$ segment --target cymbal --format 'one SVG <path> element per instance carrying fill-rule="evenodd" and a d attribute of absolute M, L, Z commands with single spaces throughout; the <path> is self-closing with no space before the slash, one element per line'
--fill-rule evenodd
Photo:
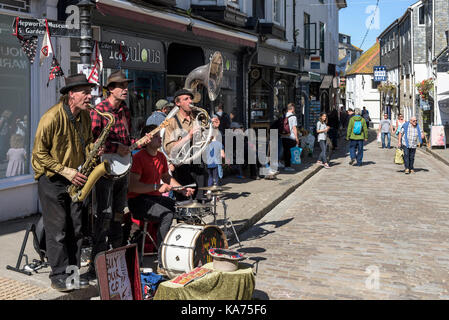
<path fill-rule="evenodd" d="M 199 208 L 197 209 L 205 208 L 209 208 L 213 207 L 213 205 L 208 203 L 207 204 L 203 204 L 198 202 L 192 202 L 190 203 L 175 205 L 175 207 L 180 208 Z"/>
<path fill-rule="evenodd" d="M 215 192 L 220 191 L 230 190 L 231 188 L 232 187 L 220 186 L 213 185 L 215 186 L 205 187 L 201 187 L 197 189 L 199 190 L 203 190 Z"/>

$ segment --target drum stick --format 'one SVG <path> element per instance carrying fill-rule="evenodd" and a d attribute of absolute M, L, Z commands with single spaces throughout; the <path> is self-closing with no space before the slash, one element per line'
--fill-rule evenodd
<path fill-rule="evenodd" d="M 187 188 L 195 188 L 196 186 L 196 184 L 188 184 L 190 185 L 180 186 L 176 186 L 172 187 L 172 190 L 181 190 Z"/>

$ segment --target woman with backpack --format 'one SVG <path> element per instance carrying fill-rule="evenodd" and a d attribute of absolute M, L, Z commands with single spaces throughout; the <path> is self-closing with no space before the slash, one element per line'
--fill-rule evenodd
<path fill-rule="evenodd" d="M 289 103 L 287 106 L 287 112 L 283 119 L 282 126 L 279 132 L 281 136 L 283 148 L 283 154 L 285 167 L 284 170 L 289 172 L 293 172 L 296 170 L 291 167 L 291 153 L 290 149 L 300 144 L 299 138 L 297 132 L 297 119 L 295 115 L 295 107 L 294 103 Z"/>
<path fill-rule="evenodd" d="M 326 113 L 322 112 L 320 115 L 319 120 L 316 126 L 316 130 L 318 135 L 317 140 L 320 146 L 321 150 L 321 152 L 318 159 L 317 164 L 324 166 L 326 169 L 330 168 L 329 164 L 328 164 L 326 152 L 327 148 L 327 138 L 328 132 L 330 128 L 327 124 L 327 117 Z"/>

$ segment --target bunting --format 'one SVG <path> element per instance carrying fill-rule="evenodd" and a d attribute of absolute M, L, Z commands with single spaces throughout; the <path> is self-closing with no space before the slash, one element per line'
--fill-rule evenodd
<path fill-rule="evenodd" d="M 42 65 L 44 60 L 50 56 L 50 54 L 53 54 L 53 50 L 50 37 L 48 26 L 48 22 L 46 18 L 45 20 L 46 30 L 43 41 L 41 50 L 40 51 L 40 65 Z"/>
<path fill-rule="evenodd" d="M 47 87 L 49 86 L 49 82 L 57 77 L 63 76 L 64 74 L 60 65 L 57 59 L 53 56 L 51 65 L 50 69 L 49 78 L 47 82 Z"/>
<path fill-rule="evenodd" d="M 98 43 L 96 40 L 93 49 L 91 62 L 92 66 L 92 69 L 88 77 L 88 82 L 93 83 L 100 85 L 100 76 L 103 69 L 103 60 L 101 55 L 101 51 L 99 49 Z"/>
<path fill-rule="evenodd" d="M 19 17 L 16 17 L 16 27 L 15 32 L 13 35 L 17 37 L 20 43 L 22 49 L 27 56 L 31 64 L 33 64 L 37 50 L 38 38 L 38 36 L 22 36 L 18 34 Z"/>

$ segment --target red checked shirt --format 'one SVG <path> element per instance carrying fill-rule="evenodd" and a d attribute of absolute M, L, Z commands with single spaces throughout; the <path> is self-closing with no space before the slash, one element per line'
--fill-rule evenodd
<path fill-rule="evenodd" d="M 114 115 L 115 119 L 115 124 L 111 128 L 104 145 L 105 149 L 105 153 L 116 153 L 118 146 L 117 142 L 127 146 L 129 146 L 135 142 L 135 139 L 131 138 L 129 134 L 131 130 L 130 112 L 125 103 L 124 102 L 115 110 L 106 98 L 105 100 L 96 105 L 97 110 L 101 112 L 108 112 Z M 92 123 L 92 129 L 94 138 L 94 142 L 99 137 L 103 129 L 108 123 L 108 119 L 102 116 L 92 109 L 90 112 Z"/>

